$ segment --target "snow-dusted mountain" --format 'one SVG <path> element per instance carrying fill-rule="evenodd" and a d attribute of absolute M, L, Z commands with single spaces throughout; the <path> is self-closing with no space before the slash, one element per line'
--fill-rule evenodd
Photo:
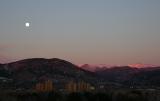
<path fill-rule="evenodd" d="M 118 65 L 114 65 L 100 64 L 82 64 L 77 66 L 81 67 L 80 68 L 90 71 L 94 72 L 98 70 L 104 70 L 109 68 L 120 67 L 126 67 L 124 66 Z M 125 65 L 132 68 L 147 68 L 154 67 L 158 67 L 160 66 L 149 64 L 135 63 L 137 64 L 133 64 Z"/>

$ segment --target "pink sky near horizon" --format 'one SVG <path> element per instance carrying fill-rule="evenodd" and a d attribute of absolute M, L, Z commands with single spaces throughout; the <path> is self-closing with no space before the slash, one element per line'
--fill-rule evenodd
<path fill-rule="evenodd" d="M 66 60 L 71 62 L 75 64 L 96 64 L 119 65 L 125 65 L 138 63 L 147 64 L 160 65 L 160 0 L 25 0 L 0 0 L 0 63 L 15 61 L 28 58 L 58 58 Z M 30 27 L 25 27 L 26 22 L 30 22 Z"/>

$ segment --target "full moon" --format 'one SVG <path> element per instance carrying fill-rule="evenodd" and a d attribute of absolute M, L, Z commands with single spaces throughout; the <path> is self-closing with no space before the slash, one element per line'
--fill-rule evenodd
<path fill-rule="evenodd" d="M 25 25 L 27 27 L 31 26 L 30 25 L 30 23 L 26 22 Z"/>

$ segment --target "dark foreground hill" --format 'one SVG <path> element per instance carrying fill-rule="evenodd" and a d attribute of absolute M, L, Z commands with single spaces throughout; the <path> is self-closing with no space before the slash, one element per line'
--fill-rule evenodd
<path fill-rule="evenodd" d="M 64 83 L 72 80 L 77 81 L 83 80 L 84 81 L 90 82 L 94 82 L 96 79 L 95 75 L 91 72 L 84 70 L 71 63 L 67 61 L 55 58 L 51 59 L 35 58 L 31 59 L 27 59 L 11 63 L 0 65 L 0 77 L 9 79 L 13 81 L 15 85 L 20 87 L 21 86 L 30 87 L 34 84 L 38 82 L 43 81 L 50 79 L 51 80 L 55 83 Z"/>

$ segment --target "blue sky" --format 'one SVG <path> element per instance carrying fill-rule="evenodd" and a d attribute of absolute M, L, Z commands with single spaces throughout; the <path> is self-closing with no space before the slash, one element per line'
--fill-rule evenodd
<path fill-rule="evenodd" d="M 159 43 L 160 33 L 160 0 L 11 0 L 1 0 L 0 3 L 0 58 L 1 62 L 6 62 L 20 59 L 38 57 L 51 58 L 55 57 L 65 59 L 77 64 L 85 63 L 98 64 L 113 64 L 124 65 L 132 63 L 139 63 L 155 64 L 160 65 L 160 47 Z M 31 27 L 27 28 L 25 27 L 25 22 L 30 22 Z"/>

